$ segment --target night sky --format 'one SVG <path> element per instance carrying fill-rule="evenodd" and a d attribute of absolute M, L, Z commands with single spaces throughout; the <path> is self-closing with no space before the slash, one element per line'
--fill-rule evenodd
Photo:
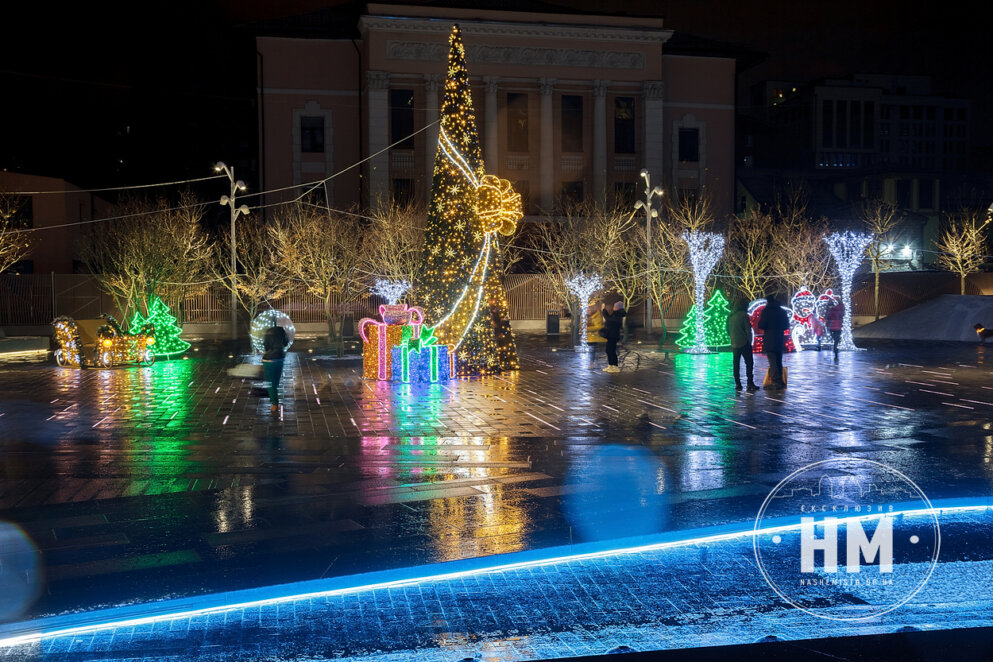
<path fill-rule="evenodd" d="M 117 2 L 67 4 L 57 11 L 46 3 L 25 3 L 4 18 L 0 39 L 3 56 L 0 72 L 5 102 L 0 168 L 63 178 L 86 188 L 205 176 L 218 158 L 236 166 L 245 181 L 254 182 L 253 161 L 257 156 L 254 29 L 258 21 L 335 5 L 356 11 L 357 3 L 298 0 L 276 2 L 221 0 L 179 0 L 155 5 Z M 739 45 L 765 56 L 740 75 L 739 103 L 746 103 L 749 86 L 763 79 L 810 80 L 823 77 L 843 77 L 855 72 L 932 75 L 935 93 L 973 100 L 974 161 L 980 169 L 993 170 L 993 77 L 990 73 L 993 53 L 988 36 L 991 2 L 898 2 L 891 0 L 783 1 L 672 0 L 625 2 L 623 10 L 632 15 L 663 15 L 669 28 Z M 563 8 L 616 13 L 617 3 L 599 0 L 533 3 L 537 10 Z"/>

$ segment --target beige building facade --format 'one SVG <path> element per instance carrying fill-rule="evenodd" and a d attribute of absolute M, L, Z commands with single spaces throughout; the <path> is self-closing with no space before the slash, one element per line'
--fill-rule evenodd
<path fill-rule="evenodd" d="M 271 204 L 296 197 L 306 188 L 288 188 L 332 178 L 317 187 L 337 209 L 392 200 L 425 202 L 430 192 L 450 29 L 457 22 L 462 29 L 474 98 L 474 108 L 486 170 L 514 183 L 531 215 L 553 213 L 565 200 L 632 201 L 643 195 L 642 169 L 671 194 L 710 194 L 717 214 L 730 213 L 734 180 L 735 59 L 729 57 L 683 54 L 667 47 L 673 34 L 659 19 L 370 5 L 358 22 L 358 39 L 279 36 L 258 36 L 260 156 L 263 190 L 269 190 L 264 202 Z"/>

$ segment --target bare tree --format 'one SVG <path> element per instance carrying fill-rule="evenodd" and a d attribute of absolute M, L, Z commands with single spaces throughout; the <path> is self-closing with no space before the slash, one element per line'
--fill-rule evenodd
<path fill-rule="evenodd" d="M 236 292 L 239 302 L 248 313 L 250 319 L 255 319 L 263 302 L 278 298 L 286 293 L 290 285 L 280 271 L 282 261 L 274 233 L 256 217 L 241 215 L 237 221 L 237 262 L 239 269 Z M 230 290 L 229 266 L 230 248 L 221 242 L 215 245 L 215 257 L 214 266 L 217 277 Z"/>
<path fill-rule="evenodd" d="M 15 264 L 27 256 L 31 248 L 30 232 L 26 232 L 27 225 L 24 221 L 23 204 L 30 204 L 30 200 L 21 198 L 7 193 L 0 193 L 0 273 L 4 273 Z"/>
<path fill-rule="evenodd" d="M 755 300 L 764 296 L 773 266 L 775 247 L 773 241 L 773 234 L 776 223 L 772 215 L 757 208 L 733 219 L 729 234 L 729 247 L 725 261 L 728 269 L 736 278 L 736 288 L 750 300 Z"/>
<path fill-rule="evenodd" d="M 422 207 L 414 204 L 400 205 L 389 203 L 375 206 L 370 213 L 371 227 L 367 230 L 369 237 L 367 256 L 368 267 L 374 278 L 381 278 L 392 281 L 404 281 L 413 284 L 421 261 L 424 239 L 424 225 L 427 211 Z M 403 300 L 411 296 L 412 292 L 408 290 L 401 299 Z"/>
<path fill-rule="evenodd" d="M 337 341 L 338 356 L 344 354 L 344 339 L 340 331 L 344 322 L 347 306 L 367 292 L 367 273 L 362 268 L 366 263 L 366 231 L 357 215 L 323 209 L 309 204 L 300 204 L 285 210 L 271 229 L 286 273 L 301 281 L 309 291 L 322 299 L 327 322 L 329 342 Z M 337 332 L 333 305 L 336 297 L 338 301 Z"/>
<path fill-rule="evenodd" d="M 988 235 L 987 227 L 991 221 L 991 211 L 967 210 L 946 217 L 946 225 L 941 234 L 936 246 L 940 252 L 937 262 L 944 269 L 958 274 L 960 278 L 960 294 L 965 295 L 965 283 L 967 275 L 976 271 L 986 260 L 985 252 Z"/>
<path fill-rule="evenodd" d="M 175 205 L 164 199 L 153 201 L 135 198 L 126 200 L 118 206 L 124 218 L 93 225 L 81 240 L 80 255 L 102 287 L 112 298 L 125 319 L 138 309 L 147 316 L 149 303 L 155 296 L 171 302 L 181 301 L 191 289 L 202 288 L 211 280 L 213 248 L 210 239 L 201 226 L 204 207 L 190 192 L 183 192 Z"/>
<path fill-rule="evenodd" d="M 874 275 L 874 310 L 875 320 L 879 320 L 880 271 L 890 263 L 886 256 L 890 251 L 887 247 L 892 244 L 891 233 L 901 220 L 898 208 L 882 199 L 867 199 L 860 202 L 856 207 L 856 212 L 863 222 L 867 230 L 873 234 L 873 239 L 867 248 L 867 252 Z"/>
<path fill-rule="evenodd" d="M 776 202 L 771 213 L 775 221 L 772 231 L 772 241 L 773 249 L 772 268 L 775 273 L 775 278 L 786 291 L 787 297 L 804 286 L 814 291 L 826 289 L 831 281 L 831 258 L 829 252 L 824 250 L 823 237 L 828 228 L 827 219 L 812 219 L 807 210 L 808 195 L 804 186 L 790 184 L 776 192 Z"/>
<path fill-rule="evenodd" d="M 561 300 L 567 302 L 573 321 L 578 319 L 579 305 L 566 284 L 569 279 L 581 273 L 606 275 L 617 256 L 622 237 L 633 225 L 632 214 L 605 207 L 591 201 L 571 204 L 564 207 L 562 215 L 536 224 L 534 232 L 530 238 L 532 251 L 539 266 L 550 278 L 553 287 Z M 578 324 L 572 324 L 573 343 L 578 342 Z"/>

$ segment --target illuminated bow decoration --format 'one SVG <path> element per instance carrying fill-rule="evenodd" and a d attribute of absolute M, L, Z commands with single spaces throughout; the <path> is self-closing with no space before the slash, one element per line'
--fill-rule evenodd
<path fill-rule="evenodd" d="M 446 157 L 460 172 L 476 190 L 476 210 L 485 234 L 496 232 L 505 235 L 510 235 L 515 231 L 517 223 L 523 216 L 521 196 L 513 190 L 511 183 L 494 175 L 485 175 L 479 179 L 464 157 L 442 127 L 439 138 L 439 146 Z"/>
<path fill-rule="evenodd" d="M 414 331 L 412 326 L 404 326 L 402 332 L 401 347 L 406 350 L 418 352 L 423 348 L 426 348 L 436 344 L 438 340 L 434 335 L 434 328 L 425 325 L 421 325 L 419 334 L 415 336 Z"/>

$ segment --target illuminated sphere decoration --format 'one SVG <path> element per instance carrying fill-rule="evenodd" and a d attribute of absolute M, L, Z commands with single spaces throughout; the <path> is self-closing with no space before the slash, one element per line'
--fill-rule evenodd
<path fill-rule="evenodd" d="M 287 350 L 291 347 L 295 337 L 295 328 L 289 316 L 285 313 L 281 311 L 271 309 L 262 312 L 252 320 L 250 331 L 252 350 L 255 353 L 261 354 L 264 350 L 264 338 L 266 330 L 273 326 L 280 326 L 284 328 L 289 342 L 286 347 Z"/>

